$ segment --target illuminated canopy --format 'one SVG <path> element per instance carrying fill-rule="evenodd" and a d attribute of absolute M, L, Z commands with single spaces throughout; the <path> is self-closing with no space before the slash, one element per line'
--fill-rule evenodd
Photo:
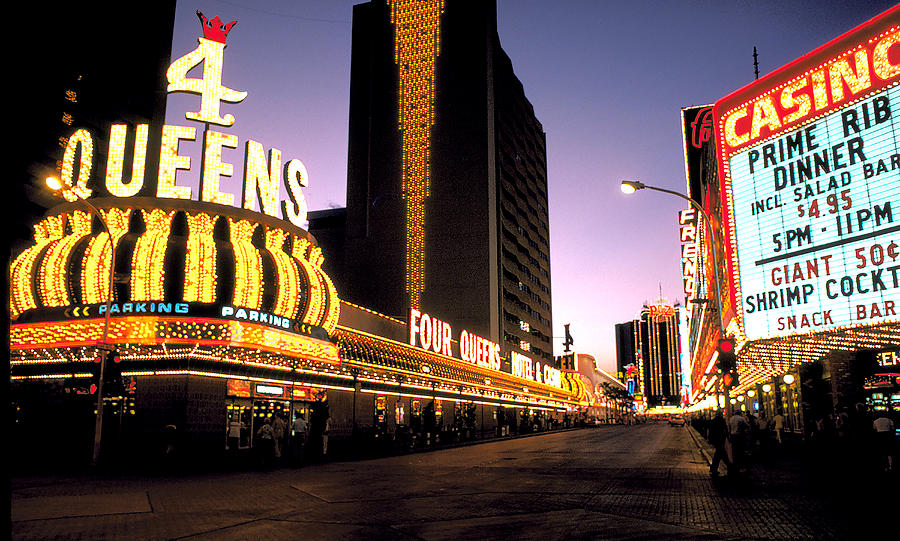
<path fill-rule="evenodd" d="M 325 339 L 336 327 L 339 311 L 338 295 L 330 279 L 322 270 L 323 255 L 308 233 L 285 222 L 236 208 L 224 215 L 220 206 L 198 202 L 167 201 L 148 198 L 114 198 L 93 200 L 106 219 L 113 237 L 117 260 L 115 293 L 110 313 L 112 317 L 212 318 L 247 322 Z M 35 228 L 35 243 L 13 260 L 10 271 L 10 309 L 13 328 L 25 323 L 98 319 L 105 315 L 106 289 L 111 257 L 107 236 L 89 214 L 78 210 L 76 203 L 57 206 Z"/>

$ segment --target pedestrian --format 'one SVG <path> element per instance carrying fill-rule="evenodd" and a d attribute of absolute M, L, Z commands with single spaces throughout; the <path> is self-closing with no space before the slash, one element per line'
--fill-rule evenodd
<path fill-rule="evenodd" d="M 437 422 L 434 401 L 432 400 L 426 407 L 424 413 L 424 442 L 425 446 L 431 445 L 436 432 Z"/>
<path fill-rule="evenodd" d="M 717 412 L 714 418 L 710 421 L 708 429 L 709 440 L 713 445 L 715 449 L 710 466 L 710 475 L 717 478 L 719 474 L 719 466 L 723 459 L 727 467 L 730 472 L 732 466 L 726 452 L 726 444 L 728 428 L 723 416 L 721 412 Z"/>
<path fill-rule="evenodd" d="M 274 456 L 275 435 L 270 418 L 266 418 L 257 432 L 257 437 L 258 455 L 260 467 L 267 468 L 271 466 Z"/>
<path fill-rule="evenodd" d="M 884 471 L 890 473 L 893 468 L 893 455 L 895 451 L 895 429 L 893 421 L 886 414 L 882 414 L 873 421 L 874 434 L 876 447 L 881 462 L 880 466 L 884 468 Z"/>
<path fill-rule="evenodd" d="M 839 412 L 835 419 L 835 428 L 837 432 L 837 436 L 840 441 L 844 443 L 849 436 L 850 424 L 850 416 L 847 407 L 841 407 Z"/>
<path fill-rule="evenodd" d="M 164 435 L 164 460 L 168 466 L 172 466 L 177 458 L 176 451 L 177 451 L 178 435 L 177 426 L 173 423 L 165 425 L 163 433 Z"/>
<path fill-rule="evenodd" d="M 326 457 L 328 449 L 328 442 L 329 434 L 331 426 L 331 416 L 326 417 L 323 431 L 322 436 L 322 456 L 323 460 Z"/>
<path fill-rule="evenodd" d="M 240 441 L 241 431 L 244 427 L 243 423 L 241 422 L 239 418 L 235 416 L 230 420 L 228 428 L 228 447 L 230 451 L 235 452 L 238 450 Z"/>
<path fill-rule="evenodd" d="M 297 413 L 297 417 L 292 426 L 293 438 L 291 447 L 293 460 L 295 466 L 298 467 L 302 466 L 304 450 L 308 434 L 308 424 L 301 414 Z"/>
<path fill-rule="evenodd" d="M 783 435 L 785 419 L 780 409 L 773 418 L 776 440 L 779 446 L 783 444 L 782 434 Z"/>
<path fill-rule="evenodd" d="M 765 412 L 761 412 L 759 417 L 758 426 L 758 439 L 760 456 L 761 460 L 767 462 L 771 456 L 771 433 L 772 421 L 766 416 Z"/>
<path fill-rule="evenodd" d="M 276 413 L 272 424 L 274 435 L 274 447 L 273 445 L 274 456 L 276 460 L 282 458 L 282 450 L 284 446 L 285 435 L 287 424 L 281 414 Z"/>
<path fill-rule="evenodd" d="M 739 474 L 745 465 L 744 463 L 746 448 L 746 443 L 750 429 L 750 426 L 740 410 L 736 410 L 728 422 L 729 441 L 732 449 L 732 455 L 731 459 L 734 471 Z"/>
<path fill-rule="evenodd" d="M 747 412 L 745 419 L 747 420 L 749 427 L 746 443 L 746 449 L 748 456 L 755 457 L 759 443 L 759 422 L 756 416 L 751 412 Z"/>

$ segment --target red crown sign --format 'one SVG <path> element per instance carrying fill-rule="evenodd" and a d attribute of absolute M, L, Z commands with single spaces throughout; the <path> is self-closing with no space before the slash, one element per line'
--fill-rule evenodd
<path fill-rule="evenodd" d="M 212 19 L 207 19 L 198 9 L 197 14 L 201 21 L 203 29 L 204 38 L 213 41 L 219 42 L 224 44 L 231 28 L 235 25 L 237 21 L 233 21 L 224 25 L 217 15 Z"/>

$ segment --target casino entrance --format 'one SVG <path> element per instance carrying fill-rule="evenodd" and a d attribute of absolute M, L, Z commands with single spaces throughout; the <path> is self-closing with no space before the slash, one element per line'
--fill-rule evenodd
<path fill-rule="evenodd" d="M 316 396 L 309 387 L 254 383 L 244 380 L 228 380 L 225 419 L 225 449 L 232 454 L 244 454 L 257 445 L 257 433 L 267 419 L 274 424 L 276 416 L 285 421 L 284 444 L 286 444 L 292 435 L 291 428 L 295 420 L 301 417 L 309 423 L 311 415 L 311 406 Z"/>

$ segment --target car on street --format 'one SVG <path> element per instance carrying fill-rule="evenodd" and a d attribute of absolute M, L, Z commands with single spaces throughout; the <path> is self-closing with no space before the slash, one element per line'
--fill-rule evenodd
<path fill-rule="evenodd" d="M 683 415 L 671 415 L 668 419 L 669 426 L 685 426 L 685 420 Z"/>

